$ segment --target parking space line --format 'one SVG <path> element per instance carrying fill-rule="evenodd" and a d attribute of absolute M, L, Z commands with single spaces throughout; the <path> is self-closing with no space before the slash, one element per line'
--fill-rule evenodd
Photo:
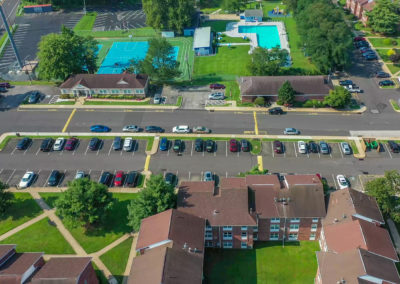
<path fill-rule="evenodd" d="M 226 158 L 228 155 L 228 150 L 227 141 L 225 141 L 226 143 Z"/>
<path fill-rule="evenodd" d="M 204 173 L 205 172 L 201 171 L 201 178 L 200 176 L 201 180 L 202 181 L 203 181 Z"/>
<path fill-rule="evenodd" d="M 46 187 L 47 184 L 51 174 L 51 170 L 49 174 L 50 175 L 46 178 L 45 182 L 42 187 Z"/>
<path fill-rule="evenodd" d="M 332 174 L 333 182 L 334 180 L 335 189 L 338 189 L 338 186 L 337 186 L 334 174 Z"/>
<path fill-rule="evenodd" d="M 273 146 L 273 142 L 271 142 L 271 146 L 272 156 L 275 157 L 275 154 Z"/>
<path fill-rule="evenodd" d="M 33 139 L 28 146 L 26 148 L 23 154 L 24 156 L 28 150 L 33 144 Z"/>
<path fill-rule="evenodd" d="M 188 178 L 190 182 L 191 180 L 191 172 L 189 170 Z"/>
<path fill-rule="evenodd" d="M 168 157 L 170 153 L 170 149 L 168 148 L 167 155 Z"/>
<path fill-rule="evenodd" d="M 339 143 L 337 143 L 337 145 L 341 154 L 341 158 L 344 158 L 342 150 Z"/>
<path fill-rule="evenodd" d="M 113 143 L 111 143 L 110 148 L 108 152 L 108 156 L 110 156 L 110 153 L 112 149 Z"/>
<path fill-rule="evenodd" d="M 296 157 L 297 159 L 298 156 L 295 143 L 293 142 L 294 149 Z"/>
<path fill-rule="evenodd" d="M 60 179 L 57 185 L 57 187 L 61 187 L 59 186 L 62 185 L 62 184 L 65 180 L 66 174 L 66 170 L 64 170 L 62 178 Z"/>
<path fill-rule="evenodd" d="M 89 149 L 89 145 L 88 145 L 86 150 L 84 154 L 86 156 Z"/>
<path fill-rule="evenodd" d="M 38 150 L 37 150 L 35 155 L 37 156 L 40 151 L 40 147 L 39 146 Z"/>
<path fill-rule="evenodd" d="M 15 150 L 16 152 L 16 146 L 11 153 L 11 155 L 14 155 Z"/>
<path fill-rule="evenodd" d="M 98 180 L 99 183 L 101 178 L 101 177 L 104 171 L 102 170 Z"/>
<path fill-rule="evenodd" d="M 228 178 L 228 172 L 226 172 L 226 178 Z"/>
<path fill-rule="evenodd" d="M 385 149 L 389 154 L 390 158 L 393 159 L 393 157 L 386 144 L 384 142 L 383 144 Z"/>
<path fill-rule="evenodd" d="M 191 154 L 191 156 L 193 156 L 193 152 L 194 144 L 192 140 Z M 189 180 L 190 180 L 190 179 L 189 178 Z"/>
<path fill-rule="evenodd" d="M 13 176 L 16 170 L 15 168 L 6 182 L 6 184 L 7 186 L 9 182 Z"/>

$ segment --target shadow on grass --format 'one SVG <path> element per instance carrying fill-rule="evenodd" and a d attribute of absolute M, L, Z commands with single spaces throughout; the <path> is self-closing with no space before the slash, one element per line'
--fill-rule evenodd
<path fill-rule="evenodd" d="M 15 221 L 20 219 L 24 217 L 32 218 L 38 215 L 41 211 L 41 209 L 37 204 L 34 199 L 30 198 L 31 197 L 27 198 L 18 197 L 16 194 L 15 197 L 12 202 L 10 206 L 7 210 L 7 213 L 1 217 L 0 218 L 0 222 L 5 220 L 11 217 L 12 221 Z"/>

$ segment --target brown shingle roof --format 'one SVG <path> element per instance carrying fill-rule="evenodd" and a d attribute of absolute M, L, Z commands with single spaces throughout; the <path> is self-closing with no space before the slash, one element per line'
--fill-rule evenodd
<path fill-rule="evenodd" d="M 381 223 L 385 222 L 382 215 L 375 198 L 361 192 L 357 191 L 353 189 L 349 189 L 350 196 L 351 196 L 356 213 L 357 214 L 367 217 L 373 220 L 375 220 Z"/>
<path fill-rule="evenodd" d="M 142 220 L 137 243 L 136 250 L 139 250 L 158 243 L 168 240 L 172 241 L 174 246 L 181 248 L 186 244 L 187 248 L 196 249 L 203 252 L 204 248 L 204 236 L 205 220 L 196 216 L 191 215 L 174 209 L 170 209 L 161 213 L 148 217 Z"/>
<path fill-rule="evenodd" d="M 0 268 L 0 283 L 2 282 L 1 279 L 3 276 L 16 275 L 22 275 L 43 256 L 43 253 L 16 253 L 3 265 Z"/>
<path fill-rule="evenodd" d="M 359 249 L 360 255 L 367 274 L 384 280 L 385 281 L 390 281 L 394 283 L 400 283 L 400 279 L 395 263 L 391 260 L 377 255 L 363 249 Z"/>
<path fill-rule="evenodd" d="M 114 88 L 118 89 L 133 88 L 144 88 L 148 79 L 148 76 L 143 74 L 131 74 L 124 73 L 120 74 L 78 74 L 69 76 L 66 81 L 61 84 L 60 88 L 65 89 L 70 89 L 75 87 L 76 85 L 81 84 L 81 85 L 91 89 L 99 89 L 103 88 L 105 89 Z"/>
<path fill-rule="evenodd" d="M 203 272 L 202 270 L 203 258 L 179 248 L 171 248 L 163 246 L 152 249 L 146 252 L 145 254 L 135 257 L 132 264 L 130 275 L 128 280 L 128 284 L 146 283 L 147 284 L 185 284 L 189 283 L 198 284 L 202 283 L 202 278 Z"/>
<path fill-rule="evenodd" d="M 325 76 L 250 76 L 248 77 L 240 77 L 239 81 L 241 94 L 243 96 L 266 95 L 277 95 L 278 91 L 285 81 L 289 81 L 297 94 L 320 95 L 328 95 L 331 88 L 330 85 L 325 83 Z"/>
<path fill-rule="evenodd" d="M 77 280 L 78 278 L 88 265 L 91 265 L 91 257 L 54 257 L 47 261 L 46 263 L 32 278 L 33 283 L 48 279 L 64 279 Z"/>
<path fill-rule="evenodd" d="M 375 2 L 369 2 L 368 0 L 368 2 L 362 5 L 363 6 L 363 10 L 366 11 L 372 11 L 375 5 Z"/>
<path fill-rule="evenodd" d="M 10 252 L 10 251 L 15 250 L 16 246 L 16 245 L 9 244 L 11 245 L 6 244 L 4 245 L 0 245 L 0 265 L 1 263 L 3 258 L 7 256 Z"/>

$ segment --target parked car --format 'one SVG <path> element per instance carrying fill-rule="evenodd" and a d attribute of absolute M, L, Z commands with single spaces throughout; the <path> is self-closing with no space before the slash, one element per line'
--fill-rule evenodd
<path fill-rule="evenodd" d="M 380 87 L 381 86 L 392 86 L 396 84 L 391 80 L 384 80 L 382 81 L 381 81 L 378 83 Z"/>
<path fill-rule="evenodd" d="M 375 52 L 371 50 L 368 50 L 363 53 L 362 54 L 363 57 L 365 58 L 369 56 L 374 56 L 372 55 L 376 56 L 376 53 Z"/>
<path fill-rule="evenodd" d="M 354 44 L 356 48 L 358 48 L 366 46 L 368 46 L 366 47 L 370 46 L 368 42 L 366 41 L 357 41 L 359 42 L 355 42 Z"/>
<path fill-rule="evenodd" d="M 1 82 L 0 85 L 1 88 L 11 88 L 12 87 L 9 82 Z"/>
<path fill-rule="evenodd" d="M 352 80 L 342 80 L 340 81 L 339 82 L 340 86 L 354 85 L 352 84 L 354 84 Z"/>
<path fill-rule="evenodd" d="M 123 181 L 124 173 L 123 171 L 117 171 L 115 177 L 114 182 L 114 186 L 117 187 L 121 186 L 123 185 Z"/>
<path fill-rule="evenodd" d="M 239 148 L 238 150 L 238 141 L 235 139 L 231 139 L 229 142 L 229 148 L 230 152 L 238 152 Z"/>
<path fill-rule="evenodd" d="M 113 149 L 114 151 L 121 150 L 122 148 L 122 138 L 120 137 L 115 137 L 113 141 Z"/>
<path fill-rule="evenodd" d="M 1 93 L 5 93 L 8 92 L 7 88 L 3 87 L 0 87 L 0 91 Z"/>
<path fill-rule="evenodd" d="M 130 187 L 135 187 L 137 184 L 140 174 L 140 173 L 136 171 L 132 171 L 128 173 L 126 177 L 126 185 Z"/>
<path fill-rule="evenodd" d="M 224 89 L 226 88 L 225 85 L 221 84 L 213 83 L 215 84 L 210 84 L 210 89 Z"/>
<path fill-rule="evenodd" d="M 284 132 L 282 132 L 286 135 L 299 135 L 300 133 L 297 129 L 293 128 L 285 128 Z"/>
<path fill-rule="evenodd" d="M 207 181 L 213 181 L 214 179 L 212 172 L 208 171 L 207 170 L 204 174 L 204 179 L 202 180 Z"/>
<path fill-rule="evenodd" d="M 345 86 L 343 87 L 351 93 L 363 93 L 363 91 L 357 87 L 353 85 L 347 85 L 349 86 Z"/>
<path fill-rule="evenodd" d="M 329 146 L 326 142 L 322 141 L 320 141 L 319 144 L 320 152 L 323 154 L 329 154 L 330 152 Z"/>
<path fill-rule="evenodd" d="M 135 125 L 126 125 L 128 126 L 124 126 L 122 130 L 124 132 L 139 132 L 140 130 L 139 126 Z"/>
<path fill-rule="evenodd" d="M 337 175 L 337 181 L 340 189 L 344 189 L 349 187 L 349 184 L 345 176 L 343 175 Z"/>
<path fill-rule="evenodd" d="M 274 152 L 280 154 L 284 152 L 284 150 L 282 142 L 281 142 L 277 140 L 273 141 L 273 148 Z"/>
<path fill-rule="evenodd" d="M 208 99 L 211 100 L 223 100 L 225 97 L 224 93 L 220 92 L 216 92 L 218 93 L 213 93 L 208 96 Z"/>
<path fill-rule="evenodd" d="M 178 139 L 177 138 L 174 142 L 173 149 L 173 151 L 177 153 L 182 152 L 183 148 L 183 144 L 184 145 L 182 140 Z"/>
<path fill-rule="evenodd" d="M 400 148 L 398 144 L 395 142 L 391 140 L 390 140 L 387 142 L 391 151 L 391 152 L 395 153 L 399 153 L 400 152 Z"/>
<path fill-rule="evenodd" d="M 172 173 L 169 172 L 165 174 L 165 179 L 164 177 L 165 182 L 169 185 L 175 186 L 176 184 L 177 178 L 176 180 L 176 175 Z"/>
<path fill-rule="evenodd" d="M 212 140 L 208 140 L 206 141 L 206 145 L 205 147 L 207 152 L 211 153 L 215 151 L 215 142 Z"/>
<path fill-rule="evenodd" d="M 168 149 L 168 147 L 169 143 L 167 138 L 165 137 L 164 137 L 160 140 L 159 149 L 162 151 L 167 151 Z"/>
<path fill-rule="evenodd" d="M 307 152 L 307 146 L 305 142 L 303 141 L 298 141 L 298 149 L 299 153 L 304 154 L 308 153 Z"/>
<path fill-rule="evenodd" d="M 71 138 L 69 138 L 66 142 L 64 149 L 68 151 L 72 151 L 75 150 L 76 146 L 78 142 L 78 139 L 73 137 Z"/>
<path fill-rule="evenodd" d="M 108 186 L 110 183 L 112 178 L 112 174 L 110 172 L 104 171 L 106 172 L 103 172 L 100 178 L 99 183 L 103 184 Z"/>
<path fill-rule="evenodd" d="M 91 139 L 88 146 L 90 150 L 94 151 L 98 150 L 99 146 L 100 146 L 101 140 L 99 138 L 95 137 Z"/>
<path fill-rule="evenodd" d="M 373 60 L 377 60 L 378 58 L 376 54 L 372 55 L 368 55 L 366 58 L 366 60 L 370 61 Z"/>
<path fill-rule="evenodd" d="M 54 143 L 54 139 L 50 138 L 47 138 L 43 140 L 40 147 L 40 150 L 44 152 L 49 152 L 52 148 Z"/>
<path fill-rule="evenodd" d="M 319 151 L 319 149 L 317 143 L 316 143 L 313 141 L 309 141 L 308 146 L 310 152 L 313 153 L 318 153 Z"/>
<path fill-rule="evenodd" d="M 163 133 L 164 131 L 164 129 L 160 127 L 156 126 L 148 126 L 145 128 L 145 132 L 150 133 Z"/>
<path fill-rule="evenodd" d="M 51 173 L 47 183 L 48 186 L 57 186 L 59 183 L 61 177 L 61 173 L 57 170 L 53 170 Z"/>
<path fill-rule="evenodd" d="M 345 142 L 341 142 L 340 145 L 341 149 L 343 153 L 343 154 L 348 155 L 350 155 L 352 151 L 351 152 L 351 148 L 349 144 L 350 143 Z"/>
<path fill-rule="evenodd" d="M 32 139 L 27 137 L 25 137 L 21 139 L 16 146 L 16 149 L 19 150 L 24 150 L 28 148 L 32 141 Z"/>
<path fill-rule="evenodd" d="M 27 171 L 22 178 L 18 186 L 20 188 L 26 188 L 30 186 L 33 182 L 35 177 L 35 173 L 31 171 Z"/>
<path fill-rule="evenodd" d="M 123 150 L 127 152 L 132 151 L 133 147 L 133 138 L 129 137 L 128 137 L 126 138 L 125 139 L 123 145 Z"/>
<path fill-rule="evenodd" d="M 279 115 L 283 114 L 283 112 L 282 108 L 278 107 L 275 107 L 268 110 L 268 111 L 270 115 Z"/>
<path fill-rule="evenodd" d="M 82 171 L 78 171 L 75 176 L 75 179 L 80 179 L 85 178 L 85 173 Z"/>
<path fill-rule="evenodd" d="M 356 42 L 357 41 L 365 41 L 367 40 L 363 37 L 359 36 L 356 37 L 352 40 Z"/>
<path fill-rule="evenodd" d="M 30 104 L 34 104 L 38 102 L 40 98 L 40 93 L 37 91 L 33 91 L 30 95 L 29 93 L 28 100 L 27 102 Z"/>
<path fill-rule="evenodd" d="M 153 102 L 155 104 L 160 104 L 162 102 L 162 98 L 161 94 L 158 93 L 154 95 Z"/>
<path fill-rule="evenodd" d="M 204 145 L 204 141 L 200 138 L 196 139 L 195 142 L 194 147 L 196 152 L 203 152 Z"/>
<path fill-rule="evenodd" d="M 206 134 L 211 133 L 211 130 L 205 127 L 201 126 L 196 126 L 198 127 L 194 127 L 193 130 L 194 133 L 201 133 Z"/>
<path fill-rule="evenodd" d="M 359 49 L 360 53 L 365 54 L 363 53 L 373 52 L 374 54 L 374 51 L 368 47 L 363 47 Z"/>
<path fill-rule="evenodd" d="M 175 133 L 189 133 L 190 131 L 190 130 L 189 126 L 185 125 L 181 125 L 173 127 L 172 132 Z"/>
<path fill-rule="evenodd" d="M 90 127 L 90 131 L 93 132 L 110 132 L 111 130 L 108 126 L 102 125 L 94 125 Z"/>
<path fill-rule="evenodd" d="M 59 151 L 63 150 L 63 149 L 66 139 L 61 137 L 59 138 L 57 138 L 53 146 L 53 150 L 55 151 Z"/>
<path fill-rule="evenodd" d="M 251 149 L 250 150 L 251 146 L 251 145 L 249 141 L 245 139 L 241 139 L 243 140 L 240 140 L 241 150 L 243 152 L 249 152 Z"/>
<path fill-rule="evenodd" d="M 376 73 L 376 77 L 379 78 L 390 78 L 391 76 L 390 74 L 382 71 L 380 71 Z"/>

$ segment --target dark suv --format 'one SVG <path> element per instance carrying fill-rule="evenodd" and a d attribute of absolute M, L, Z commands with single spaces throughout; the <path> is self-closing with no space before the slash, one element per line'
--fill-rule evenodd
<path fill-rule="evenodd" d="M 283 112 L 282 108 L 278 107 L 275 107 L 268 110 L 269 114 L 274 115 L 279 115 L 283 114 Z"/>
<path fill-rule="evenodd" d="M 89 143 L 89 146 L 88 146 L 90 150 L 95 151 L 98 149 L 101 141 L 99 138 L 94 137 L 94 138 L 91 139 Z"/>
<path fill-rule="evenodd" d="M 59 171 L 57 170 L 53 170 L 51 173 L 47 183 L 49 187 L 50 186 L 57 186 L 60 180 L 61 175 Z"/>
<path fill-rule="evenodd" d="M 216 143 L 212 140 L 207 140 L 206 143 L 206 151 L 210 153 L 214 152 L 215 144 Z"/>
<path fill-rule="evenodd" d="M 389 140 L 388 143 L 390 150 L 394 153 L 399 153 L 400 149 L 399 145 L 395 142 L 391 140 Z"/>
<path fill-rule="evenodd" d="M 178 153 L 182 151 L 183 149 L 183 141 L 179 139 L 175 140 L 174 143 L 173 148 L 174 152 Z"/>
<path fill-rule="evenodd" d="M 126 177 L 126 185 L 130 187 L 135 187 L 137 184 L 140 174 L 136 171 L 132 171 L 128 173 Z"/>
<path fill-rule="evenodd" d="M 122 138 L 120 137 L 115 137 L 113 143 L 113 150 L 121 150 L 122 148 Z"/>
<path fill-rule="evenodd" d="M 101 176 L 99 182 L 100 183 L 105 185 L 109 185 L 111 181 L 112 176 L 110 172 L 105 171 Z"/>
<path fill-rule="evenodd" d="M 23 138 L 23 139 L 19 141 L 16 147 L 16 149 L 20 150 L 24 150 L 27 149 L 30 144 L 32 140 L 30 138 L 26 137 Z"/>
<path fill-rule="evenodd" d="M 203 152 L 203 149 L 204 143 L 202 139 L 199 138 L 195 140 L 195 151 L 198 152 Z"/>
<path fill-rule="evenodd" d="M 43 140 L 40 147 L 40 150 L 44 152 L 47 152 L 51 150 L 54 143 L 54 139 L 50 138 L 47 138 Z"/>

